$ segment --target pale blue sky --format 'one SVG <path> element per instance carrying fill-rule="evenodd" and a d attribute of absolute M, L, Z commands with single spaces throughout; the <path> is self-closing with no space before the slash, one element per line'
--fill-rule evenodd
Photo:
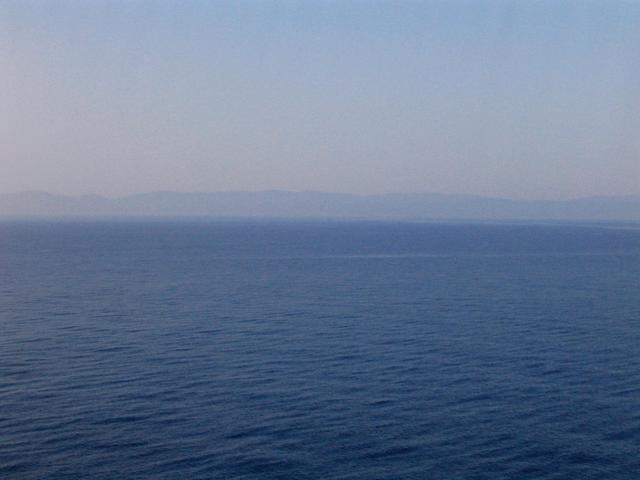
<path fill-rule="evenodd" d="M 5 1 L 0 1 L 0 191 L 45 190 L 58 193 L 119 195 L 156 190 L 201 191 L 286 189 L 365 193 L 388 192 L 456 192 L 520 198 L 568 198 L 582 195 L 640 194 L 640 2 L 484 1 L 405 2 L 401 1 L 198 2 L 192 1 Z"/>

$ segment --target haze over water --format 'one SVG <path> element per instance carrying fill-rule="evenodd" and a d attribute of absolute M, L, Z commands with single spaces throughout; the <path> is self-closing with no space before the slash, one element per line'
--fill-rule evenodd
<path fill-rule="evenodd" d="M 0 230 L 0 477 L 15 479 L 68 478 L 209 479 L 452 479 L 636 479 L 639 473 L 640 411 L 640 292 L 640 230 L 618 227 L 470 225 L 346 222 L 217 222 L 211 221 L 41 222 L 4 222 Z"/>
<path fill-rule="evenodd" d="M 0 4 L 0 478 L 14 480 L 139 479 L 306 480 L 482 480 L 638 480 L 640 473 L 640 2 L 549 0 L 394 1 L 2 0 Z"/>

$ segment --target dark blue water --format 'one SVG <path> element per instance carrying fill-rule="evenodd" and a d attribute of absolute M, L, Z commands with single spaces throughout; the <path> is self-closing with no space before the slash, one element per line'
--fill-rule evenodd
<path fill-rule="evenodd" d="M 379 223 L 151 222 L 0 222 L 0 477 L 11 479 L 512 479 L 640 479 L 640 230 L 616 227 L 392 224 Z"/>

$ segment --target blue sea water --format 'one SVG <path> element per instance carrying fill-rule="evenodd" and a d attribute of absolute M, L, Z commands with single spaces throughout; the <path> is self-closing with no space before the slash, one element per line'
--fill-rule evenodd
<path fill-rule="evenodd" d="M 485 225 L 347 222 L 146 221 L 0 222 L 0 478 L 21 479 L 640 479 L 640 229 L 607 225 Z"/>

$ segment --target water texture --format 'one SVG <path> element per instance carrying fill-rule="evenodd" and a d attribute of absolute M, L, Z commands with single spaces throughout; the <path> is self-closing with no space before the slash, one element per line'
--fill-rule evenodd
<path fill-rule="evenodd" d="M 38 222 L 8 221 L 0 222 L 0 477 L 11 479 L 553 479 L 640 479 L 640 230 L 614 226 L 502 225 L 463 225 L 359 222 L 109 221 Z"/>

